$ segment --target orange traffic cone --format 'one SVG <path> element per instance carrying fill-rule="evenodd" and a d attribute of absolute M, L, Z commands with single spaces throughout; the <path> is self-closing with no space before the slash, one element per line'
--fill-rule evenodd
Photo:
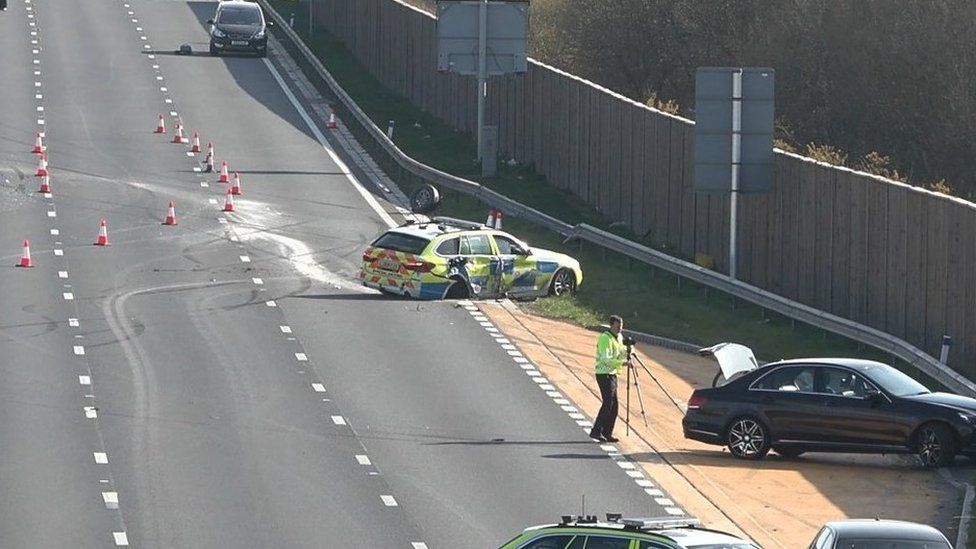
<path fill-rule="evenodd" d="M 111 244 L 108 239 L 107 230 L 107 222 L 105 219 L 101 219 L 97 240 L 95 245 L 102 246 L 107 246 Z"/>
<path fill-rule="evenodd" d="M 183 136 L 182 126 L 179 122 L 175 122 L 175 133 L 171 142 L 177 144 L 182 144 L 186 142 L 185 138 Z"/>
<path fill-rule="evenodd" d="M 199 133 L 195 131 L 192 146 L 190 152 L 197 153 L 201 152 Z"/>
<path fill-rule="evenodd" d="M 229 181 L 228 166 L 227 161 L 222 161 L 221 172 L 219 177 L 218 182 L 223 183 L 228 183 Z"/>
<path fill-rule="evenodd" d="M 231 190 L 231 194 L 236 195 L 242 195 L 241 186 L 241 180 L 238 171 L 234 173 L 233 181 L 232 185 L 230 189 Z"/>
<path fill-rule="evenodd" d="M 503 213 L 501 210 L 497 210 L 499 211 L 496 211 L 496 218 L 495 222 L 494 227 L 497 231 L 502 229 L 503 216 L 504 217 Z"/>
<path fill-rule="evenodd" d="M 46 175 L 42 178 L 38 192 L 41 193 L 47 194 L 51 193 L 51 189 L 48 175 Z"/>
<path fill-rule="evenodd" d="M 336 116 L 336 109 L 334 105 L 330 105 L 330 113 L 329 118 L 325 126 L 329 129 L 336 129 L 338 128 Z"/>
<path fill-rule="evenodd" d="M 211 173 L 215 171 L 214 162 L 214 148 L 212 142 L 208 142 L 208 149 L 207 156 L 205 162 L 205 173 Z"/>
<path fill-rule="evenodd" d="M 43 177 L 48 175 L 46 153 L 42 152 L 39 157 L 38 167 L 35 176 L 39 177 Z"/>
<path fill-rule="evenodd" d="M 36 134 L 35 143 L 31 153 L 39 154 L 43 153 L 45 149 L 42 140 L 42 133 L 38 131 Z"/>
<path fill-rule="evenodd" d="M 30 248 L 29 241 L 25 239 L 23 242 L 23 251 L 22 256 L 19 263 L 17 267 L 29 268 L 33 266 L 30 254 Z"/>
<path fill-rule="evenodd" d="M 485 224 L 487 227 L 493 227 L 495 222 L 496 216 L 496 210 L 492 209 L 490 209 L 488 213 L 488 216 L 486 221 Z"/>
<path fill-rule="evenodd" d="M 169 201 L 167 215 L 164 222 L 161 224 L 166 225 L 178 225 L 176 218 L 175 211 L 175 206 L 173 201 Z"/>
<path fill-rule="evenodd" d="M 225 203 L 223 210 L 225 212 L 231 212 L 235 211 L 234 207 L 233 198 L 233 192 L 229 189 L 227 189 Z"/>
<path fill-rule="evenodd" d="M 154 133 L 161 134 L 165 134 L 166 132 L 164 118 L 162 114 L 158 114 L 158 121 L 157 126 Z"/>

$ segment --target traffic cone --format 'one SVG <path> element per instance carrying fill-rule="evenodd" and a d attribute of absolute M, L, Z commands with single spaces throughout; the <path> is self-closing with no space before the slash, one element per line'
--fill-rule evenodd
<path fill-rule="evenodd" d="M 229 189 L 227 189 L 225 203 L 223 210 L 225 212 L 231 212 L 235 211 L 233 200 L 233 192 Z"/>
<path fill-rule="evenodd" d="M 46 151 L 42 141 L 42 133 L 38 131 L 36 134 L 35 143 L 31 153 L 40 154 Z"/>
<path fill-rule="evenodd" d="M 494 209 L 490 209 L 488 215 L 485 225 L 488 227 L 494 227 L 496 216 L 496 212 Z"/>
<path fill-rule="evenodd" d="M 221 172 L 219 177 L 218 182 L 223 183 L 228 183 L 229 181 L 228 166 L 227 161 L 222 161 Z"/>
<path fill-rule="evenodd" d="M 17 267 L 29 268 L 33 266 L 30 254 L 30 248 L 29 241 L 25 239 L 23 242 L 23 251 L 22 256 L 19 263 Z"/>
<path fill-rule="evenodd" d="M 154 133 L 159 134 L 165 134 L 166 132 L 164 118 L 162 114 L 158 114 L 158 121 L 157 126 Z"/>
<path fill-rule="evenodd" d="M 186 142 L 185 138 L 183 136 L 182 126 L 179 122 L 175 122 L 175 133 L 171 142 L 175 144 L 182 144 Z"/>
<path fill-rule="evenodd" d="M 496 218 L 495 222 L 494 227 L 497 231 L 502 229 L 503 216 L 504 217 L 503 213 L 501 210 L 497 210 L 499 211 L 496 211 Z"/>
<path fill-rule="evenodd" d="M 195 131 L 192 146 L 190 152 L 195 153 L 200 153 L 201 151 L 199 133 Z"/>
<path fill-rule="evenodd" d="M 38 192 L 41 193 L 47 194 L 51 193 L 51 189 L 48 175 L 44 175 L 41 181 L 40 186 Z"/>
<path fill-rule="evenodd" d="M 107 246 L 111 244 L 108 239 L 107 230 L 107 221 L 103 218 L 100 223 L 98 235 L 95 245 L 102 246 Z"/>
<path fill-rule="evenodd" d="M 178 225 L 176 218 L 175 211 L 175 206 L 173 201 L 169 201 L 167 215 L 162 225 Z"/>
<path fill-rule="evenodd" d="M 42 152 L 39 156 L 38 168 L 34 176 L 40 177 L 44 177 L 48 175 L 46 153 Z"/>
<path fill-rule="evenodd" d="M 329 118 L 325 126 L 329 129 L 336 129 L 338 128 L 336 116 L 336 110 L 335 105 L 330 105 L 330 113 Z"/>
<path fill-rule="evenodd" d="M 212 142 L 208 142 L 208 149 L 207 156 L 205 162 L 205 172 L 210 173 L 214 172 L 214 148 Z"/>
<path fill-rule="evenodd" d="M 230 189 L 231 190 L 231 194 L 236 195 L 242 195 L 241 186 L 241 181 L 238 172 L 234 172 L 233 181 L 232 185 Z"/>

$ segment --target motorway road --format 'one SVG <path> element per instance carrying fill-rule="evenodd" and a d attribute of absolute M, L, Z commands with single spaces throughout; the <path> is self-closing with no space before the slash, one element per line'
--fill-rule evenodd
<path fill-rule="evenodd" d="M 658 517 L 666 513 L 626 470 L 584 435 L 582 428 L 520 366 L 493 331 L 456 303 L 422 303 L 386 298 L 357 287 L 354 278 L 362 248 L 386 227 L 393 207 L 377 196 L 374 208 L 321 145 L 276 77 L 276 62 L 244 57 L 175 56 L 167 53 L 186 41 L 205 52 L 207 35 L 203 25 L 216 3 L 164 0 L 15 0 L 0 19 L 0 418 L 0 547 L 374 547 L 495 547 L 528 525 L 554 521 L 560 514 L 578 512 L 585 493 L 587 511 Z M 222 213 L 226 185 L 193 170 L 203 156 L 188 156 L 189 146 L 169 143 L 176 119 L 203 136 L 244 180 L 234 213 Z M 36 157 L 30 153 L 35 131 L 45 131 L 53 191 L 49 198 L 37 193 Z M 15 269 L 24 237 L 31 240 L 35 268 Z M 100 220 L 106 218 L 111 246 L 93 246 Z M 179 226 L 161 226 L 169 199 L 175 201 Z M 169 134 L 153 135 L 157 112 L 165 115 Z"/>

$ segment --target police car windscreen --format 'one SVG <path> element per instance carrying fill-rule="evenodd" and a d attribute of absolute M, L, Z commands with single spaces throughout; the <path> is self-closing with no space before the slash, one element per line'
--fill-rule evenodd
<path fill-rule="evenodd" d="M 391 231 L 386 233 L 373 242 L 372 246 L 417 255 L 422 253 L 431 240 L 422 237 L 395 232 Z"/>

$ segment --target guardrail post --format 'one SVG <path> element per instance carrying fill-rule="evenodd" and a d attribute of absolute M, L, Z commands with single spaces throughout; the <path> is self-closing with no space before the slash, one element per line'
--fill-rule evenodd
<path fill-rule="evenodd" d="M 939 361 L 946 366 L 948 358 L 950 349 L 952 344 L 952 338 L 948 335 L 944 335 L 942 339 L 942 344 Z"/>

